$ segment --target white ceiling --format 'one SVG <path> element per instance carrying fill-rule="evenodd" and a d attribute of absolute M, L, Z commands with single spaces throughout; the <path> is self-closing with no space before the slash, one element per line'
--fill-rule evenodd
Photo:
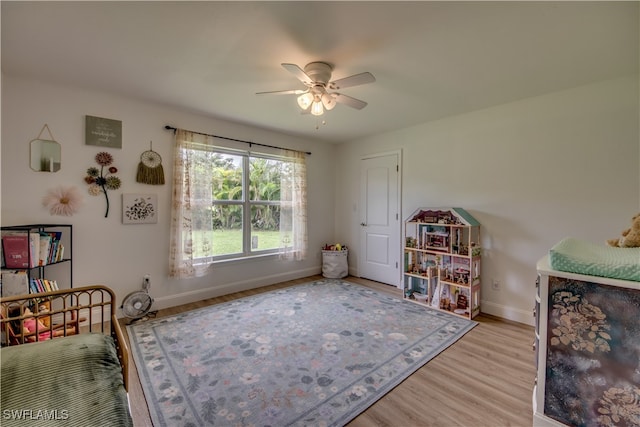
<path fill-rule="evenodd" d="M 51 2 L 1 1 L 2 72 L 9 76 L 21 76 L 117 93 L 290 134 L 335 142 L 346 141 L 482 108 L 638 72 L 639 64 L 639 3 L 635 1 L 617 2 L 363 2 Z M 311 61 L 325 61 L 334 65 L 333 80 L 369 70 L 377 79 L 376 83 L 344 89 L 343 93 L 370 103 L 362 111 L 340 105 L 323 116 L 327 123 L 316 130 L 316 117 L 301 114 L 294 95 L 259 95 L 255 92 L 304 88 L 299 81 L 279 64 L 286 62 L 302 66 Z"/>

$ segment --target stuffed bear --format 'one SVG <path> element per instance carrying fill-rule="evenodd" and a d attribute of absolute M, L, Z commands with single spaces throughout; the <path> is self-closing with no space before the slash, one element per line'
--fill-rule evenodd
<path fill-rule="evenodd" d="M 615 247 L 624 247 L 628 248 L 633 247 L 640 247 L 640 212 L 632 218 L 632 224 L 631 228 L 627 229 L 622 232 L 622 237 L 615 239 L 611 239 L 607 240 L 607 245 Z"/>

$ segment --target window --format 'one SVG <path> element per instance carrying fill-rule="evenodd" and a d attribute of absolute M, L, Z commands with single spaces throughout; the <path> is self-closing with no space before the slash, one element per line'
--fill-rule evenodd
<path fill-rule="evenodd" d="M 277 159 L 254 155 L 229 154 L 222 152 L 197 152 L 193 155 L 202 156 L 204 178 L 212 179 L 211 194 L 206 186 L 198 186 L 193 208 L 194 212 L 195 246 L 197 250 L 196 258 L 223 258 L 253 255 L 263 253 L 278 252 L 280 246 L 280 214 L 283 202 L 291 202 L 281 190 L 281 183 L 284 174 L 290 173 L 290 161 L 285 159 Z M 211 232 L 208 222 L 212 222 L 213 228 Z"/>
<path fill-rule="evenodd" d="M 304 154 L 285 150 L 277 154 L 262 154 L 213 146 L 213 138 L 179 129 L 176 133 L 176 148 L 174 154 L 174 182 L 172 218 L 171 264 L 170 275 L 174 277 L 190 277 L 203 275 L 210 264 L 220 260 L 250 257 L 265 254 L 277 254 L 286 258 L 304 259 L 306 252 L 306 168 Z"/>

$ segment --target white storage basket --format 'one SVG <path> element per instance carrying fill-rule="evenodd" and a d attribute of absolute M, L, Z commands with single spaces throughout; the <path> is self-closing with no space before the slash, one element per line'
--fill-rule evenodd
<path fill-rule="evenodd" d="M 322 275 L 326 278 L 342 278 L 348 276 L 348 264 L 347 260 L 348 250 L 330 251 L 332 250 L 322 250 Z"/>

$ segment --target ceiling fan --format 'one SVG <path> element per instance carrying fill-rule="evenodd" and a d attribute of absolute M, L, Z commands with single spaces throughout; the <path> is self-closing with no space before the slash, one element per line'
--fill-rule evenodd
<path fill-rule="evenodd" d="M 365 107 L 368 103 L 338 92 L 332 92 L 345 88 L 375 82 L 375 78 L 369 71 L 332 81 L 331 76 L 333 68 L 330 64 L 323 62 L 311 62 L 302 69 L 298 65 L 286 63 L 281 64 L 284 68 L 300 80 L 307 88 L 303 89 L 265 92 L 260 92 L 256 94 L 278 94 L 282 95 L 291 94 L 298 95 L 297 101 L 304 113 L 309 112 L 314 115 L 318 116 L 323 114 L 325 109 L 332 110 L 338 102 L 359 110 Z"/>

